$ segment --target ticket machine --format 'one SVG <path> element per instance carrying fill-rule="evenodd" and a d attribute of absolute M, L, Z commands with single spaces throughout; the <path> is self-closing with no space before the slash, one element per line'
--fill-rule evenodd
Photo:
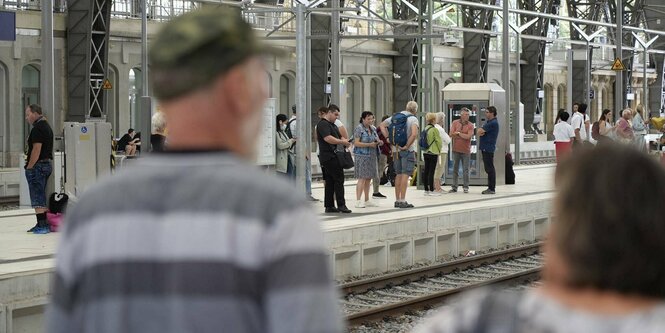
<path fill-rule="evenodd" d="M 442 89 L 443 107 L 445 113 L 448 133 L 453 121 L 459 119 L 461 110 L 465 107 L 470 110 L 470 122 L 474 124 L 475 128 L 482 127 L 486 121 L 485 111 L 488 106 L 495 106 L 497 110 L 497 118 L 500 130 L 497 140 L 494 162 L 497 176 L 497 185 L 505 185 L 505 154 L 510 130 L 506 128 L 505 91 L 498 85 L 494 83 L 451 83 Z M 470 172 L 469 179 L 470 185 L 487 185 L 487 175 L 484 170 L 481 152 L 478 148 L 478 136 L 474 135 L 471 141 Z M 452 184 L 453 178 L 453 172 L 452 143 L 448 155 L 448 165 L 446 173 L 446 184 Z M 460 161 L 458 183 L 460 187 L 463 183 L 462 164 Z"/>

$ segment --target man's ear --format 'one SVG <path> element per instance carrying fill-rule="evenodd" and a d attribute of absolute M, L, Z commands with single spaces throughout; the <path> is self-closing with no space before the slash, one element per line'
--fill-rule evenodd
<path fill-rule="evenodd" d="M 224 99 L 230 109 L 225 111 L 231 114 L 237 115 L 248 110 L 244 105 L 247 101 L 239 97 L 248 97 L 247 90 L 249 88 L 247 84 L 247 74 L 246 65 L 242 64 L 236 66 L 220 78 L 219 78 L 215 87 L 215 96 L 224 96 Z"/>

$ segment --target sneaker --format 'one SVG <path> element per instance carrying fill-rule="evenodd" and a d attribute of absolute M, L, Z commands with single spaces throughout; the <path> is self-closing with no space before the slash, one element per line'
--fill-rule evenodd
<path fill-rule="evenodd" d="M 432 192 L 426 191 L 424 192 L 424 196 L 430 196 L 430 193 Z"/>
<path fill-rule="evenodd" d="M 355 208 L 366 208 L 365 203 L 362 201 L 358 200 L 355 205 Z"/>
<path fill-rule="evenodd" d="M 368 200 L 369 201 L 365 201 L 364 204 L 367 207 L 377 207 L 380 205 L 377 205 L 377 204 L 373 202 Z"/>
<path fill-rule="evenodd" d="M 484 191 L 483 190 L 482 194 L 495 194 L 495 191 L 488 189 Z"/>
<path fill-rule="evenodd" d="M 38 222 L 36 225 L 31 228 L 26 232 L 30 233 L 33 233 L 39 226 Z"/>
<path fill-rule="evenodd" d="M 432 193 L 431 191 L 429 195 L 432 196 L 441 196 L 443 193 L 440 191 L 433 191 Z"/>
<path fill-rule="evenodd" d="M 394 206 L 394 208 L 400 208 L 401 202 L 395 201 Z"/>
<path fill-rule="evenodd" d="M 346 207 L 347 206 L 341 206 L 343 207 L 338 207 L 338 211 L 342 213 L 349 213 L 353 212 Z"/>
<path fill-rule="evenodd" d="M 463 192 L 465 193 L 469 193 L 469 189 L 468 188 L 464 188 Z"/>
<path fill-rule="evenodd" d="M 316 202 L 320 201 L 320 200 L 313 197 L 314 196 L 309 195 L 307 199 L 309 201 Z"/>
<path fill-rule="evenodd" d="M 372 198 L 379 199 L 386 199 L 387 197 L 379 192 L 372 194 Z"/>
<path fill-rule="evenodd" d="M 50 233 L 50 227 L 46 226 L 47 227 L 35 227 L 34 231 L 32 232 L 35 234 L 46 234 Z"/>
<path fill-rule="evenodd" d="M 414 205 L 407 203 L 409 202 L 403 201 L 405 202 L 402 202 L 399 208 L 414 208 Z"/>
<path fill-rule="evenodd" d="M 339 210 L 337 208 L 333 207 L 326 207 L 325 209 L 325 213 L 339 213 Z"/>
<path fill-rule="evenodd" d="M 454 188 L 452 189 L 451 189 L 447 192 L 450 193 L 456 193 L 457 191 L 458 190 Z"/>

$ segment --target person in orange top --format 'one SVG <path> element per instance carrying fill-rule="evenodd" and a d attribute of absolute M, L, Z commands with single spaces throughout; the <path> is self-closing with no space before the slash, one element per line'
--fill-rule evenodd
<path fill-rule="evenodd" d="M 453 169 L 453 182 L 452 187 L 449 193 L 453 193 L 457 192 L 458 185 L 459 163 L 461 159 L 463 168 L 463 187 L 464 193 L 468 193 L 469 189 L 469 170 L 471 147 L 471 141 L 474 131 L 474 125 L 469 120 L 470 113 L 468 108 L 463 107 L 460 114 L 460 119 L 455 120 L 451 125 L 450 132 L 450 136 L 453 141 L 452 147 Z"/>

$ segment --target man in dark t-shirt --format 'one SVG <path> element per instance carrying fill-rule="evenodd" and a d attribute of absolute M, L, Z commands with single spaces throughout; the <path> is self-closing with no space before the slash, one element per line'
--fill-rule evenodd
<path fill-rule="evenodd" d="M 135 156 L 137 148 L 137 144 L 140 140 L 140 138 L 134 130 L 134 129 L 130 128 L 127 133 L 122 136 L 119 140 L 117 146 L 117 151 L 124 151 L 126 156 Z"/>
<path fill-rule="evenodd" d="M 344 172 L 339 162 L 335 153 L 335 148 L 337 145 L 350 146 L 350 142 L 342 139 L 338 129 L 333 123 L 337 118 L 336 113 L 339 112 L 328 109 L 316 127 L 318 144 L 320 149 L 319 158 L 321 166 L 327 170 L 324 172 L 325 188 L 325 197 L 324 201 L 326 213 L 350 213 L 351 211 L 346 206 L 344 195 Z M 337 208 L 335 207 L 334 198 L 337 202 Z"/>
<path fill-rule="evenodd" d="M 53 145 L 53 131 L 43 115 L 42 109 L 39 105 L 33 104 L 27 107 L 25 111 L 26 120 L 32 127 L 27 140 L 28 145 L 27 158 L 25 166 L 25 172 L 30 194 L 31 204 L 36 213 L 37 224 L 27 231 L 39 234 L 45 234 L 50 232 L 46 217 L 47 206 L 46 201 L 46 187 L 48 179 L 52 173 Z"/>

